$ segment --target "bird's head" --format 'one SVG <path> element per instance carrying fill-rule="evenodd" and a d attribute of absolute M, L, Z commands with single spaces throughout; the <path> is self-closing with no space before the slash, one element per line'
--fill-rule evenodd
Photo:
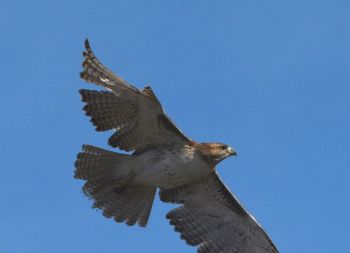
<path fill-rule="evenodd" d="M 196 149 L 199 154 L 206 160 L 212 163 L 218 164 L 217 163 L 230 156 L 236 156 L 237 154 L 235 150 L 229 146 L 225 144 L 219 143 L 201 143 L 197 145 Z"/>

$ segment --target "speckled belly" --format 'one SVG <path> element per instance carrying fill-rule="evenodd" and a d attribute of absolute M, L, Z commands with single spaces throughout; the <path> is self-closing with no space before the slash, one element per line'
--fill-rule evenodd
<path fill-rule="evenodd" d="M 157 150 L 151 150 L 137 157 L 137 161 L 135 163 L 134 171 L 136 175 L 132 181 L 134 184 L 149 185 L 165 188 L 171 188 L 191 182 L 211 173 L 211 167 L 195 154 L 184 150 L 173 151 L 165 149 L 159 149 Z"/>

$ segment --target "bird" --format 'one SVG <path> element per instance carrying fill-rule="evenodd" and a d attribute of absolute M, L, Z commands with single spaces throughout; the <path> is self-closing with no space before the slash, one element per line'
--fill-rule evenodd
<path fill-rule="evenodd" d="M 216 167 L 223 159 L 238 155 L 233 148 L 223 143 L 205 143 L 197 142 L 186 136 L 172 121 L 166 114 L 160 102 L 150 86 L 139 89 L 125 81 L 102 64 L 95 55 L 86 39 L 82 66 L 81 79 L 99 86 L 100 90 L 80 89 L 81 99 L 85 104 L 83 109 L 97 131 L 114 131 L 107 143 L 114 148 L 118 148 L 121 152 L 110 151 L 88 144 L 82 145 L 82 150 L 77 156 L 75 163 L 74 178 L 84 180 L 83 193 L 93 201 L 93 207 L 101 210 L 103 216 L 131 226 L 137 224 L 143 228 L 147 225 L 157 189 L 162 202 L 180 204 L 167 213 L 166 217 L 187 244 L 197 247 L 197 253 L 230 253 L 234 252 L 245 253 L 278 253 L 278 250 L 269 237 L 253 216 L 249 214 L 239 201 L 223 182 L 218 174 Z"/>

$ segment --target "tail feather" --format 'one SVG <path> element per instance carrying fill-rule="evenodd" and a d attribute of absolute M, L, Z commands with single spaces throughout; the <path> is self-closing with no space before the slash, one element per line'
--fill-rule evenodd
<path fill-rule="evenodd" d="M 91 183 L 97 183 L 100 181 L 106 180 L 110 176 L 113 169 L 122 159 L 127 159 L 128 155 L 119 154 L 105 150 L 89 145 L 83 145 L 83 152 L 79 153 L 76 160 L 75 165 L 76 168 L 74 178 L 87 180 Z"/>
<path fill-rule="evenodd" d="M 156 190 L 156 187 L 145 187 L 128 185 L 133 172 L 125 168 L 125 160 L 130 159 L 130 155 L 125 155 L 112 152 L 89 145 L 84 145 L 82 152 L 78 154 L 75 164 L 75 178 L 86 180 L 83 191 L 86 195 L 94 201 L 93 206 L 95 208 L 101 209 L 104 216 L 108 218 L 112 218 L 118 222 L 124 222 L 128 225 L 133 225 L 137 223 L 141 226 L 146 226 L 148 221 Z"/>

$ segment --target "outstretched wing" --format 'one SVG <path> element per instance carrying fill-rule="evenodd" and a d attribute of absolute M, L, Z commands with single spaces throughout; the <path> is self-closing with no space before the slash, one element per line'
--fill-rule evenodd
<path fill-rule="evenodd" d="M 198 252 L 203 253 L 214 253 L 218 252 L 225 253 L 278 253 L 278 251 L 262 228 L 249 213 L 248 214 L 239 202 L 222 182 L 215 172 L 208 176 L 195 182 L 186 185 L 171 189 L 161 190 L 160 195 L 162 201 L 167 202 L 184 204 L 183 205 L 170 211 L 167 216 L 171 224 L 175 226 L 175 230 L 181 233 L 181 238 L 185 240 L 189 244 L 194 246 L 198 245 Z"/>
<path fill-rule="evenodd" d="M 81 78 L 88 82 L 96 84 L 106 89 L 106 91 L 80 90 L 82 100 L 87 104 L 84 108 L 86 115 L 90 116 L 92 122 L 96 127 L 97 131 L 115 130 L 116 131 L 109 139 L 109 144 L 114 147 L 118 147 L 126 151 L 135 150 L 139 152 L 149 146 L 190 141 L 171 121 L 165 114 L 159 101 L 150 87 L 145 87 L 142 91 L 136 88 L 126 82 L 102 65 L 91 50 L 88 40 L 85 40 L 86 51 L 83 52 L 84 60 L 82 64 L 83 70 L 80 74 Z"/>

